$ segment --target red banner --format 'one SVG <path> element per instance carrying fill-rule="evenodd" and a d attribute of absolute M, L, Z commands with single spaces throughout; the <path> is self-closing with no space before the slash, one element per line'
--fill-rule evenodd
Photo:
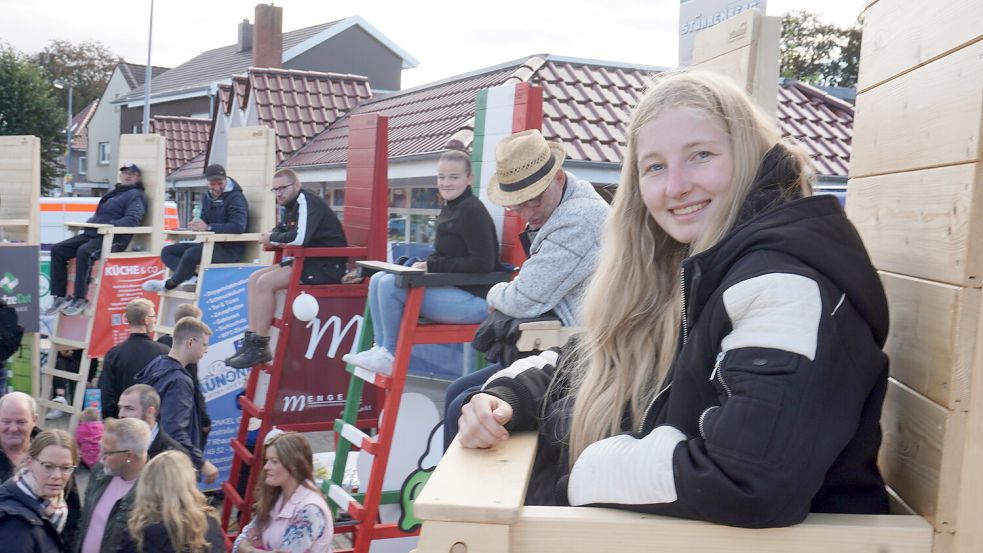
<path fill-rule="evenodd" d="M 93 316 L 91 340 L 88 352 L 89 358 L 103 358 L 110 348 L 126 339 L 130 333 L 125 317 L 125 306 L 133 299 L 144 297 L 159 307 L 160 296 L 156 293 L 146 292 L 141 287 L 145 281 L 156 278 L 162 278 L 164 266 L 158 256 L 149 257 L 108 259 L 103 263 L 99 294 Z"/>
<path fill-rule="evenodd" d="M 364 321 L 365 297 L 323 297 L 319 300 L 319 314 L 312 322 L 306 323 L 294 318 L 287 304 L 284 319 L 289 319 L 291 326 L 289 339 L 273 415 L 273 425 L 279 425 L 329 422 L 342 417 L 349 379 L 342 356 L 352 350 Z M 375 387 L 365 383 L 358 419 L 378 418 Z"/>

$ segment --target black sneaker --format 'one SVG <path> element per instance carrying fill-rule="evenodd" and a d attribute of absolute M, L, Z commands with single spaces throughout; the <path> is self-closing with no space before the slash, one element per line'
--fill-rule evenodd
<path fill-rule="evenodd" d="M 43 313 L 44 316 L 52 316 L 60 312 L 64 308 L 68 306 L 71 302 L 70 298 L 55 296 L 54 295 L 52 303 Z"/>
<path fill-rule="evenodd" d="M 61 313 L 67 316 L 74 316 L 83 313 L 88 306 L 88 301 L 84 298 L 74 298 L 69 304 L 62 308 Z"/>
<path fill-rule="evenodd" d="M 269 363 L 272 359 L 272 355 L 269 348 L 269 337 L 262 337 L 254 336 L 252 340 L 244 341 L 242 349 L 235 355 L 225 360 L 225 364 L 229 367 L 238 369 L 245 368 L 250 368 L 258 364 Z"/>

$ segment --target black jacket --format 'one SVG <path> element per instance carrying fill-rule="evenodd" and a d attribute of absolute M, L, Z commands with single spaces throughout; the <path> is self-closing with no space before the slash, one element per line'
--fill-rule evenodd
<path fill-rule="evenodd" d="M 164 451 L 174 450 L 187 454 L 187 450 L 162 429 L 158 422 L 158 431 L 148 449 L 148 460 L 153 458 Z"/>
<path fill-rule="evenodd" d="M 170 351 L 168 347 L 153 340 L 146 333 L 132 333 L 127 339 L 113 347 L 107 352 L 99 379 L 99 387 L 101 391 L 103 418 L 118 418 L 118 404 L 119 396 L 130 386 L 134 384 L 136 374 L 152 361 L 161 355 L 165 355 Z"/>
<path fill-rule="evenodd" d="M 465 188 L 464 192 L 458 197 L 446 203 L 438 216 L 434 246 L 435 252 L 426 259 L 428 272 L 437 273 L 491 273 L 499 267 L 499 247 L 496 228 L 492 219 L 483 203 L 473 194 L 470 188 Z M 485 297 L 491 285 L 465 286 L 459 287 L 476 296 Z"/>
<path fill-rule="evenodd" d="M 196 385 L 184 367 L 176 360 L 167 355 L 160 355 L 135 376 L 135 382 L 151 385 L 160 394 L 161 404 L 158 422 L 162 429 L 184 448 L 189 454 L 196 469 L 200 469 L 203 463 L 201 435 L 201 419 L 195 404 L 195 389 Z"/>
<path fill-rule="evenodd" d="M 835 198 L 827 196 L 788 200 L 796 174 L 782 147 L 776 147 L 765 157 L 752 192 L 733 230 L 712 248 L 685 260 L 681 269 L 683 322 L 677 354 L 639 429 L 624 422 L 625 434 L 599 441 L 583 452 L 569 475 L 563 442 L 569 427 L 570 404 L 562 377 L 553 383 L 549 397 L 543 402 L 557 356 L 553 353 L 547 364 L 491 383 L 489 391 L 511 402 L 517 410 L 512 428 L 540 428 L 540 448 L 527 502 L 538 504 L 597 504 L 745 527 L 776 527 L 798 523 L 810 512 L 887 513 L 887 497 L 875 462 L 881 439 L 879 419 L 887 382 L 888 360 L 882 350 L 889 324 L 885 293 L 858 235 Z"/>
<path fill-rule="evenodd" d="M 127 523 L 135 501 L 136 483 L 130 491 L 116 502 L 112 507 L 108 516 L 100 548 L 100 553 L 116 553 L 124 537 L 127 533 Z M 73 551 L 77 552 L 81 550 L 95 508 L 106 489 L 114 477 L 106 474 L 101 464 L 96 464 L 92 469 L 89 483 L 86 491 L 85 504 L 80 521 L 80 525 Z"/>
<path fill-rule="evenodd" d="M 307 190 L 301 190 L 296 199 L 284 206 L 281 215 L 280 221 L 271 232 L 270 239 L 274 245 L 288 246 L 302 246 L 315 248 L 346 247 L 347 243 L 344 231 L 338 217 L 319 196 Z M 322 266 L 346 263 L 347 259 L 343 257 L 333 258 L 305 258 L 305 275 Z"/>
<path fill-rule="evenodd" d="M 67 551 L 65 541 L 51 522 L 46 519 L 40 502 L 23 492 L 13 479 L 9 479 L 0 486 L 0 542 L 3 546 L 4 553 L 55 553 Z"/>
<path fill-rule="evenodd" d="M 171 542 L 163 523 L 156 523 L 143 528 L 144 536 L 144 542 L 142 552 L 137 549 L 135 540 L 127 533 L 119 549 L 119 553 L 178 553 L 185 550 L 175 550 Z M 207 516 L 208 525 L 205 538 L 209 545 L 208 553 L 225 553 L 224 536 L 218 521 L 214 516 Z"/>
<path fill-rule="evenodd" d="M 110 224 L 119 227 L 134 227 L 140 225 L 146 212 L 148 203 L 143 183 L 129 186 L 117 185 L 99 200 L 95 214 L 88 219 L 88 223 Z M 124 249 L 132 239 L 132 235 L 117 235 L 114 242 L 120 249 Z M 86 228 L 84 234 L 91 237 L 99 237 L 98 229 Z"/>
<path fill-rule="evenodd" d="M 227 178 L 226 188 L 219 197 L 213 199 L 210 193 L 206 192 L 203 196 L 201 218 L 208 226 L 209 230 L 216 233 L 231 234 L 240 234 L 246 232 L 248 225 L 248 204 L 241 188 L 233 178 Z M 221 251 L 224 259 L 241 259 L 246 243 L 238 242 L 216 243 L 216 251 Z"/>

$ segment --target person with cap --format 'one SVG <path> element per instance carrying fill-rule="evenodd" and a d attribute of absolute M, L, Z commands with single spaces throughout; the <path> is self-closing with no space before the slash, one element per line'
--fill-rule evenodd
<path fill-rule="evenodd" d="M 50 292 L 54 300 L 45 313 L 46 317 L 60 312 L 66 315 L 78 315 L 88 307 L 87 292 L 92 262 L 100 257 L 104 235 L 98 234 L 98 228 L 85 228 L 81 233 L 53 245 L 51 252 L 50 271 Z M 148 201 L 144 190 L 139 167 L 134 164 L 120 166 L 119 181 L 112 190 L 100 199 L 94 215 L 88 219 L 87 223 L 106 224 L 118 227 L 139 227 L 147 210 Z M 74 287 L 72 298 L 66 295 L 68 263 L 71 258 L 76 258 Z M 133 235 L 115 234 L 112 246 L 114 252 L 123 251 L 129 244 Z"/>
<path fill-rule="evenodd" d="M 271 192 L 275 195 L 277 204 L 283 208 L 280 222 L 272 230 L 261 235 L 259 243 L 267 247 L 299 246 L 313 248 L 328 248 L 347 247 L 347 242 L 342 225 L 334 211 L 315 193 L 304 189 L 299 177 L 293 170 L 281 169 L 274 174 Z M 280 263 L 252 273 L 248 280 L 248 323 L 241 349 L 233 356 L 225 360 L 226 365 L 233 368 L 247 368 L 272 361 L 272 354 L 269 347 L 270 334 L 276 303 L 276 292 L 288 288 L 293 273 L 291 257 L 284 257 Z M 343 257 L 306 257 L 299 280 L 303 285 L 339 284 L 347 269 L 347 259 Z"/>
<path fill-rule="evenodd" d="M 489 200 L 520 216 L 527 224 L 519 239 L 528 257 L 513 281 L 496 284 L 488 291 L 486 299 L 489 308 L 514 318 L 534 318 L 552 310 L 564 326 L 580 326 L 580 306 L 599 257 L 601 232 L 609 207 L 590 182 L 578 179 L 574 174 L 562 168 L 566 155 L 562 144 L 546 141 L 539 130 L 527 130 L 503 138 L 496 146 L 496 171 L 488 185 L 487 193 Z M 457 424 L 463 401 L 501 368 L 497 363 L 458 379 L 447 389 L 444 427 L 446 447 L 457 433 Z"/>
<path fill-rule="evenodd" d="M 236 181 L 226 175 L 225 168 L 217 163 L 206 167 L 205 176 L 208 186 L 208 191 L 203 197 L 200 217 L 192 219 L 187 226 L 190 230 L 198 232 L 213 232 L 223 234 L 240 234 L 246 231 L 248 223 L 248 204 L 242 189 Z M 172 272 L 169 279 L 147 280 L 143 285 L 144 291 L 157 292 L 173 289 L 187 281 L 196 282 L 195 272 L 202 259 L 203 243 L 190 241 L 172 244 L 164 247 L 161 253 L 161 259 Z M 240 261 L 246 245 L 241 242 L 222 242 L 215 245 L 211 261 L 215 263 L 232 263 Z"/>

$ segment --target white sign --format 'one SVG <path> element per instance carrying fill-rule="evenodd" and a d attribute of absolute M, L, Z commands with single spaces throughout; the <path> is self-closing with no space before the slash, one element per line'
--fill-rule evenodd
<path fill-rule="evenodd" d="M 766 0 L 680 0 L 679 35 L 679 67 L 689 66 L 692 62 L 693 47 L 696 33 L 720 23 L 745 11 L 756 7 L 765 14 Z"/>

